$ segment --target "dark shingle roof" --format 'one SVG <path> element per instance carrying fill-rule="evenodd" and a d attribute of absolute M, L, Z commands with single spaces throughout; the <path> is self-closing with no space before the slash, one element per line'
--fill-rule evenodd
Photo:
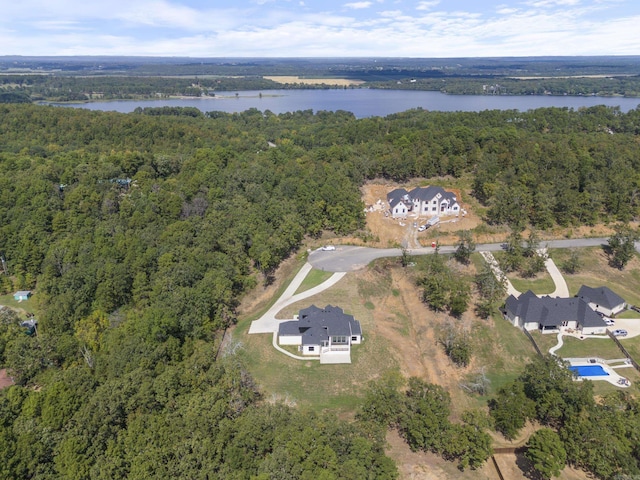
<path fill-rule="evenodd" d="M 449 191 L 444 190 L 444 188 L 437 186 L 428 186 L 426 187 L 417 187 L 412 190 L 409 194 L 412 199 L 417 199 L 421 201 L 429 201 L 436 197 L 439 193 L 440 197 L 439 201 L 448 200 L 450 204 L 456 203 L 456 197 L 454 193 Z"/>
<path fill-rule="evenodd" d="M 542 326 L 548 327 L 559 326 L 564 322 L 575 321 L 582 327 L 605 327 L 604 320 L 591 309 L 586 302 L 579 298 L 557 298 L 546 296 L 539 298 L 530 290 L 518 297 L 516 299 L 512 294 L 505 303 L 506 309 L 513 314 L 522 318 L 524 323 L 537 323 Z"/>
<path fill-rule="evenodd" d="M 387 194 L 387 200 L 389 204 L 392 210 L 397 204 L 401 202 L 408 193 L 404 188 L 398 188 L 400 189 L 395 189 Z"/>
<path fill-rule="evenodd" d="M 302 345 L 315 344 L 319 344 L 324 340 L 328 340 L 329 335 L 340 335 L 349 336 L 362 334 L 361 329 L 360 322 L 354 319 L 352 315 L 346 315 L 340 307 L 328 305 L 322 309 L 313 305 L 305 309 L 300 310 L 298 320 L 280 323 L 278 335 L 302 335 Z"/>
<path fill-rule="evenodd" d="M 605 286 L 594 288 L 582 285 L 577 295 L 577 296 L 589 303 L 594 303 L 602 306 L 608 309 L 611 309 L 625 302 L 624 299 Z"/>

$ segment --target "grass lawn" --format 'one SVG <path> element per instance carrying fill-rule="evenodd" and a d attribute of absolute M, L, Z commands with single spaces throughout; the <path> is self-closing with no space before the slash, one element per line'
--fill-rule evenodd
<path fill-rule="evenodd" d="M 472 330 L 474 363 L 480 367 L 484 367 L 486 375 L 490 381 L 489 395 L 484 397 L 476 396 L 477 407 L 485 407 L 488 399 L 507 383 L 515 379 L 523 370 L 524 366 L 532 360 L 537 354 L 530 341 L 521 330 L 513 326 L 500 315 L 495 315 L 489 322 L 477 321 Z"/>
<path fill-rule="evenodd" d="M 557 344 L 557 334 L 543 334 L 536 330 L 534 331 L 530 331 L 530 333 L 543 354 L 547 354 L 550 348 L 551 348 Z"/>
<path fill-rule="evenodd" d="M 621 343 L 631 356 L 636 362 L 640 363 L 640 337 L 634 337 L 630 338 L 620 338 Z"/>
<path fill-rule="evenodd" d="M 0 296 L 0 304 L 11 308 L 17 311 L 21 317 L 25 318 L 27 313 L 31 313 L 36 314 L 36 309 L 35 302 L 33 296 L 30 299 L 19 302 L 14 299 L 13 294 L 9 294 Z"/>
<path fill-rule="evenodd" d="M 577 249 L 581 266 L 578 272 L 574 274 L 563 274 L 571 295 L 576 295 L 582 284 L 593 287 L 606 286 L 625 299 L 627 303 L 640 305 L 640 261 L 637 254 L 622 271 L 609 266 L 607 256 L 601 248 L 597 247 Z M 567 249 L 553 249 L 548 252 L 559 266 L 569 257 L 571 251 Z"/>
<path fill-rule="evenodd" d="M 531 290 L 537 295 L 549 294 L 555 291 L 555 284 L 546 270 L 539 274 L 537 278 L 531 279 L 526 279 L 518 276 L 514 273 L 507 274 L 508 279 L 510 280 L 515 289 L 523 293 L 529 290 Z"/>
<path fill-rule="evenodd" d="M 609 337 L 603 338 L 589 338 L 588 336 L 583 340 L 573 337 L 563 336 L 563 347 L 555 353 L 563 358 L 588 357 L 595 357 L 602 358 L 606 360 L 624 358 L 624 355 L 614 342 Z"/>
<path fill-rule="evenodd" d="M 623 389 L 615 386 L 606 381 L 593 381 L 594 391 L 594 395 L 601 396 L 621 390 L 636 396 L 640 393 L 640 373 L 633 368 L 628 368 L 615 369 L 618 374 L 630 380 L 632 385 L 628 388 Z"/>
<path fill-rule="evenodd" d="M 300 286 L 295 293 L 296 294 L 303 292 L 312 288 L 322 283 L 326 280 L 333 275 L 333 272 L 324 271 L 322 270 L 312 269 L 305 278 Z"/>
<path fill-rule="evenodd" d="M 243 357 L 250 372 L 261 387 L 267 399 L 278 399 L 318 411 L 329 409 L 339 414 L 352 414 L 360 404 L 363 393 L 369 381 L 390 369 L 397 369 L 397 365 L 387 350 L 387 343 L 381 335 L 377 335 L 373 326 L 373 311 L 365 306 L 359 297 L 358 290 L 359 284 L 349 274 L 336 285 L 312 298 L 287 307 L 277 316 L 284 318 L 298 312 L 300 308 L 307 307 L 312 303 L 319 305 L 329 304 L 342 306 L 348 314 L 352 314 L 361 322 L 365 339 L 363 343 L 352 348 L 351 356 L 352 364 L 322 365 L 316 360 L 304 361 L 291 358 L 274 349 L 272 345 L 272 334 L 247 335 L 249 321 L 243 318 L 234 332 L 234 338 L 244 344 L 239 354 Z M 287 285 L 283 285 L 278 291 L 276 299 Z"/>
<path fill-rule="evenodd" d="M 628 319 L 635 319 L 640 318 L 640 312 L 637 312 L 633 310 L 629 309 L 630 310 L 624 310 L 620 313 L 616 315 L 615 314 L 615 318 Z"/>

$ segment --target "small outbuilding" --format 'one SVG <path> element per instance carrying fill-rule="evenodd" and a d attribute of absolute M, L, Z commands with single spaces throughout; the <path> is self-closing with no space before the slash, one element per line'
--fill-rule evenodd
<path fill-rule="evenodd" d="M 14 295 L 14 300 L 19 301 L 27 300 L 32 296 L 32 292 L 30 291 L 17 291 Z"/>

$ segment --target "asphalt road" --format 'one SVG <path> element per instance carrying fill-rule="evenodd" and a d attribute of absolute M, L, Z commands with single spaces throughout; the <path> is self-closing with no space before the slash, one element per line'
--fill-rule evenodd
<path fill-rule="evenodd" d="M 344 272 L 357 270 L 365 267 L 375 259 L 387 257 L 398 257 L 403 254 L 400 248 L 380 249 L 366 247 L 346 246 L 337 246 L 335 251 L 314 250 L 309 254 L 308 261 L 314 268 L 332 272 Z M 557 248 L 575 248 L 608 245 L 608 238 L 590 238 L 588 239 L 573 239 L 546 241 L 540 242 L 540 247 Z M 492 244 L 480 244 L 476 246 L 476 251 L 499 251 L 503 249 L 503 243 L 494 243 Z M 413 255 L 425 255 L 434 253 L 435 248 L 425 247 L 418 249 L 409 249 L 408 254 Z M 456 250 L 456 246 L 440 246 L 440 253 L 452 253 Z M 636 243 L 636 249 L 640 249 L 640 243 Z"/>

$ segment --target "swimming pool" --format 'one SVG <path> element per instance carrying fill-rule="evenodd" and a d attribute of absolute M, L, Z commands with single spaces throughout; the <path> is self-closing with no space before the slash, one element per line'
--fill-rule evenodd
<path fill-rule="evenodd" d="M 569 369 L 574 372 L 581 377 L 603 376 L 607 376 L 610 374 L 600 365 L 583 365 L 581 366 L 570 366 Z"/>

